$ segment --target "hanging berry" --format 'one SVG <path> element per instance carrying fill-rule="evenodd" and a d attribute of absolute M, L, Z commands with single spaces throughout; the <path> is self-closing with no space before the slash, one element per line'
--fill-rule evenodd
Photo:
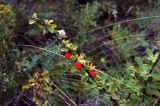
<path fill-rule="evenodd" d="M 82 68 L 82 64 L 78 62 L 75 64 L 75 66 L 76 70 L 80 70 Z"/>
<path fill-rule="evenodd" d="M 91 77 L 94 78 L 96 77 L 96 72 L 92 71 L 90 74 Z"/>
<path fill-rule="evenodd" d="M 133 78 L 136 82 L 136 76 L 135 76 Z"/>
<path fill-rule="evenodd" d="M 69 60 L 71 58 L 71 54 L 68 52 L 66 52 L 65 55 L 65 59 Z"/>
<path fill-rule="evenodd" d="M 137 78 L 136 77 L 135 73 L 133 71 L 131 75 L 134 81 L 135 79 L 135 82 Z"/>

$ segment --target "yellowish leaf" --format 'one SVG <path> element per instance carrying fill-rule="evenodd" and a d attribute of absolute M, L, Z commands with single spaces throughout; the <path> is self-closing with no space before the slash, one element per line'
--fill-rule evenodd
<path fill-rule="evenodd" d="M 49 73 L 48 69 L 47 71 L 46 69 L 42 74 L 42 76 L 48 75 Z"/>
<path fill-rule="evenodd" d="M 32 82 L 34 82 L 34 80 L 31 76 L 29 79 L 29 83 Z"/>
<path fill-rule="evenodd" d="M 44 75 L 43 80 L 44 82 L 49 83 L 50 81 L 49 77 L 45 76 Z"/>
<path fill-rule="evenodd" d="M 160 45 L 160 40 L 156 40 L 158 41 L 156 42 L 159 47 Z"/>
<path fill-rule="evenodd" d="M 35 72 L 33 78 L 38 79 L 39 75 L 40 76 L 38 72 Z"/>
<path fill-rule="evenodd" d="M 30 88 L 30 85 L 26 84 L 22 86 L 22 89 L 25 90 Z"/>
<path fill-rule="evenodd" d="M 51 25 L 52 22 L 53 24 L 53 20 L 44 20 L 45 24 L 47 25 Z"/>
<path fill-rule="evenodd" d="M 35 23 L 37 21 L 33 20 L 29 20 L 29 24 L 31 25 Z"/>
<path fill-rule="evenodd" d="M 95 66 L 91 63 L 90 63 L 88 68 L 90 72 L 94 70 L 96 67 L 97 66 Z"/>
<path fill-rule="evenodd" d="M 84 63 L 84 65 L 87 61 L 83 58 L 86 56 L 82 53 L 81 55 L 80 53 L 79 57 L 77 53 L 74 57 L 75 60 L 81 63 Z"/>
<path fill-rule="evenodd" d="M 32 18 L 39 19 L 37 17 L 37 13 L 33 13 Z"/>

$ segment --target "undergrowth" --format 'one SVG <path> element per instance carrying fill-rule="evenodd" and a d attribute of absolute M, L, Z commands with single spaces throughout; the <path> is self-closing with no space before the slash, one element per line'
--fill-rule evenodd
<path fill-rule="evenodd" d="M 159 64 L 160 54 L 159 48 L 160 44 L 159 33 L 159 17 L 157 13 L 159 9 L 155 6 L 155 12 L 149 13 L 151 10 L 149 9 L 144 12 L 138 6 L 138 4 L 126 10 L 128 6 L 123 3 L 120 5 L 115 1 L 109 1 L 107 2 L 103 0 L 100 2 L 97 1 L 89 2 L 84 5 L 78 5 L 77 7 L 76 1 L 72 2 L 66 0 L 62 1 L 66 4 L 58 4 L 54 6 L 49 6 L 49 2 L 42 0 L 38 2 L 47 3 L 48 9 L 55 10 L 58 8 L 58 13 L 48 12 L 48 10 L 43 10 L 47 5 L 36 7 L 40 12 L 35 13 L 31 16 L 25 17 L 28 12 L 27 4 L 21 5 L 22 2 L 19 2 L 21 8 L 23 12 L 19 13 L 21 10 L 14 9 L 14 11 L 19 11 L 15 14 L 10 6 L 0 5 L 0 15 L 1 19 L 0 36 L 0 78 L 1 82 L 0 91 L 0 104 L 7 106 L 73 106 L 123 106 L 149 106 L 153 105 L 158 106 L 160 105 L 160 68 Z M 127 6 L 122 9 L 126 11 L 123 18 L 120 13 L 125 13 L 118 10 L 123 6 Z M 155 2 L 148 0 L 142 6 L 151 4 L 155 5 Z M 137 17 L 135 18 L 126 20 L 122 20 L 127 16 Z M 31 4 L 36 5 L 37 2 L 30 1 Z M 60 14 L 56 17 L 52 18 L 53 14 Z M 20 19 L 21 14 L 26 19 Z M 25 23 L 27 18 L 29 18 L 29 22 Z M 139 0 L 136 2 L 142 4 Z M 22 26 L 21 28 L 17 28 L 17 26 Z M 16 31 L 23 28 L 24 30 Z"/>

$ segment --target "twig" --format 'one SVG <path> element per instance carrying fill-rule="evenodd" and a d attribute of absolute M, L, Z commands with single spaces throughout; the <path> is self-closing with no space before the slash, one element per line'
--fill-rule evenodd
<path fill-rule="evenodd" d="M 99 99 L 99 95 L 98 94 L 96 101 L 95 102 L 95 106 L 96 106 L 100 103 L 98 103 Z"/>
<path fill-rule="evenodd" d="M 23 94 L 23 96 L 27 98 L 28 100 L 33 101 L 32 99 Z"/>
<path fill-rule="evenodd" d="M 72 106 L 62 97 L 59 93 L 59 96 L 68 106 Z"/>
<path fill-rule="evenodd" d="M 54 82 L 53 84 L 65 97 L 71 101 L 71 103 L 75 104 L 73 105 L 76 106 L 77 106 L 75 102 L 62 91 Z"/>
<path fill-rule="evenodd" d="M 22 91 L 21 93 L 16 99 L 14 103 L 14 106 L 18 106 L 16 105 L 23 93 Z"/>
<path fill-rule="evenodd" d="M 24 100 L 22 96 L 22 101 L 29 106 L 32 106 Z"/>

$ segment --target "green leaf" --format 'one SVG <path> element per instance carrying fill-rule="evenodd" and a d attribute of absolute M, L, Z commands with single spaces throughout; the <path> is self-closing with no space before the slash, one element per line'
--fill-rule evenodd
<path fill-rule="evenodd" d="M 61 53 L 62 52 L 65 52 L 69 50 L 66 48 L 60 48 Z"/>
<path fill-rule="evenodd" d="M 140 92 L 138 91 L 141 90 L 143 87 L 144 86 L 140 83 L 136 83 L 132 81 L 131 81 L 127 83 L 126 84 L 126 88 L 128 88 L 136 92 Z"/>
<path fill-rule="evenodd" d="M 46 28 L 42 25 L 38 25 L 39 28 L 44 29 Z"/>
<path fill-rule="evenodd" d="M 55 28 L 58 26 L 56 24 L 52 24 L 49 26 L 47 26 L 47 29 L 52 33 L 54 33 L 55 32 Z"/>
<path fill-rule="evenodd" d="M 152 57 L 153 55 L 152 50 L 148 48 L 146 50 L 148 57 Z"/>
<path fill-rule="evenodd" d="M 104 85 L 107 80 L 107 76 L 103 74 L 102 76 L 102 80 L 101 80 L 103 83 Z"/>
<path fill-rule="evenodd" d="M 148 76 L 153 77 L 153 80 L 155 80 L 159 81 L 160 79 L 160 74 L 158 73 L 153 73 Z"/>
<path fill-rule="evenodd" d="M 77 71 L 74 67 L 71 71 L 73 73 L 77 73 Z"/>
<path fill-rule="evenodd" d="M 114 94 L 112 94 L 113 99 L 117 100 L 121 99 L 120 98 L 118 95 Z"/>
<path fill-rule="evenodd" d="M 152 88 L 146 88 L 146 92 L 147 94 L 159 96 L 160 95 L 159 91 Z"/>
<path fill-rule="evenodd" d="M 117 90 L 118 85 L 119 87 L 119 83 L 117 82 L 113 82 L 115 83 L 110 83 L 110 87 L 108 89 L 109 92 L 115 92 L 115 90 Z"/>
<path fill-rule="evenodd" d="M 157 54 L 153 54 L 147 57 L 147 59 L 151 61 L 153 63 L 157 60 L 159 53 L 155 53 Z"/>
<path fill-rule="evenodd" d="M 43 29 L 43 34 L 46 34 L 47 33 L 46 29 Z"/>
<path fill-rule="evenodd" d="M 35 23 L 37 21 L 33 20 L 29 20 L 29 24 L 31 25 Z"/>
<path fill-rule="evenodd" d="M 82 77 L 83 82 L 87 82 L 88 80 L 88 76 L 83 76 L 85 77 Z"/>
<path fill-rule="evenodd" d="M 72 50 L 77 50 L 78 46 L 76 45 L 72 45 L 71 49 L 72 47 Z"/>
<path fill-rule="evenodd" d="M 135 59 L 140 68 L 142 68 L 143 62 L 141 59 L 142 58 L 136 57 Z"/>
<path fill-rule="evenodd" d="M 48 75 L 49 73 L 48 69 L 47 71 L 46 69 L 42 74 L 42 76 Z"/>
<path fill-rule="evenodd" d="M 151 68 L 151 66 L 147 64 L 143 64 L 141 68 L 142 68 L 142 69 L 146 74 Z"/>
<path fill-rule="evenodd" d="M 160 86 L 159 82 L 152 82 L 148 84 L 148 87 L 154 89 L 159 89 L 160 87 Z"/>
<path fill-rule="evenodd" d="M 61 42 L 68 48 L 72 50 L 77 50 L 78 46 L 71 43 L 67 40 L 66 41 L 64 40 Z"/>

